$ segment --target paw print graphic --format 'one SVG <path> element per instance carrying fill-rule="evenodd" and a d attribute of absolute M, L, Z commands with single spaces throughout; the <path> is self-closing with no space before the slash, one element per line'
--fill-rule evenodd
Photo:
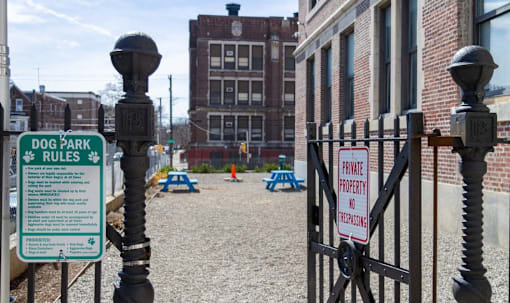
<path fill-rule="evenodd" d="M 22 157 L 26 163 L 28 163 L 36 158 L 35 157 L 35 156 L 32 151 L 26 151 L 24 156 Z"/>
<path fill-rule="evenodd" d="M 92 237 L 88 239 L 88 242 L 92 247 L 95 243 L 95 241 Z"/>
<path fill-rule="evenodd" d="M 100 159 L 100 158 L 97 152 L 93 151 L 92 150 L 88 156 L 88 159 L 94 163 L 95 165 Z"/>

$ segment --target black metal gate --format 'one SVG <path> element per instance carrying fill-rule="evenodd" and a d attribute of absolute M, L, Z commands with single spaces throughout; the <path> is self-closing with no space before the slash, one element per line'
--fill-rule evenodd
<path fill-rule="evenodd" d="M 385 278 L 394 280 L 393 302 L 400 302 L 401 294 L 401 283 L 407 284 L 409 289 L 409 302 L 422 302 L 421 195 L 421 139 L 423 135 L 423 113 L 407 113 L 407 136 L 401 137 L 398 116 L 394 121 L 393 133 L 385 135 L 383 119 L 379 119 L 377 135 L 371 137 L 369 121 L 364 121 L 363 138 L 356 138 L 356 122 L 351 123 L 351 138 L 344 138 L 344 125 L 340 124 L 338 140 L 333 137 L 333 127 L 331 123 L 318 129 L 316 123 L 308 123 L 307 128 L 308 140 L 307 170 L 308 180 L 307 211 L 308 249 L 308 302 L 344 302 L 346 289 L 351 281 L 351 302 L 355 302 L 358 292 L 364 302 L 375 302 L 370 283 L 370 271 L 379 275 L 378 296 L 380 302 L 385 302 Z M 370 245 L 360 245 L 347 240 L 342 240 L 336 245 L 334 233 L 336 221 L 337 196 L 333 187 L 334 172 L 334 159 L 333 155 L 335 146 L 343 146 L 347 143 L 353 146 L 359 143 L 370 147 L 373 143 L 377 148 L 378 196 L 370 211 L 369 223 L 371 239 L 378 228 L 378 257 L 370 256 Z M 401 268 L 401 230 L 400 197 L 400 181 L 407 170 L 409 181 L 409 218 L 408 222 L 409 238 L 409 269 Z M 394 211 L 394 242 L 385 245 L 393 245 L 394 257 L 392 261 L 385 259 L 384 214 L 393 198 Z M 395 161 L 388 177 L 384 180 L 384 163 L 390 157 Z M 385 141 L 393 145 L 393 155 L 385 154 Z M 340 273 L 335 273 L 336 268 L 340 268 Z M 328 129 L 325 137 L 323 129 Z"/>

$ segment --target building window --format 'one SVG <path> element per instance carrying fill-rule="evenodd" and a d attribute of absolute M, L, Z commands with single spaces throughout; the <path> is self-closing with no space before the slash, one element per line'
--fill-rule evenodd
<path fill-rule="evenodd" d="M 224 82 L 224 104 L 234 104 L 235 102 L 235 81 L 231 80 L 227 80 L 225 81 Z"/>
<path fill-rule="evenodd" d="M 213 68 L 217 69 L 221 69 L 221 45 L 219 44 L 211 44 L 210 47 L 210 67 Z"/>
<path fill-rule="evenodd" d="M 255 70 L 263 70 L 263 47 L 261 46 L 252 46 L 252 69 Z"/>
<path fill-rule="evenodd" d="M 295 123 L 294 116 L 285 116 L 284 119 L 284 141 L 294 141 L 295 131 Z"/>
<path fill-rule="evenodd" d="M 211 80 L 210 83 L 210 103 L 211 105 L 216 104 L 221 104 L 221 80 Z"/>
<path fill-rule="evenodd" d="M 242 70 L 246 70 L 249 69 L 249 46 L 247 45 L 239 45 L 238 48 L 238 69 Z"/>
<path fill-rule="evenodd" d="M 313 9 L 317 3 L 317 0 L 310 0 L 310 3 L 309 10 Z"/>
<path fill-rule="evenodd" d="M 324 61 L 325 59 L 324 66 L 324 76 L 323 80 L 324 94 L 323 100 L 322 117 L 322 122 L 327 123 L 331 121 L 331 115 L 332 101 L 331 97 L 332 91 L 332 51 L 331 47 L 323 51 Z"/>
<path fill-rule="evenodd" d="M 83 119 L 83 118 L 82 114 L 77 114 L 76 118 L 77 116 L 77 120 L 78 118 L 79 120 Z"/>
<path fill-rule="evenodd" d="M 262 81 L 252 81 L 252 105 L 262 105 Z"/>
<path fill-rule="evenodd" d="M 18 112 L 22 112 L 23 110 L 23 99 L 17 99 L 15 100 L 16 104 L 16 111 Z"/>
<path fill-rule="evenodd" d="M 403 19 L 402 43 L 403 47 L 402 62 L 402 98 L 403 104 L 402 106 L 403 110 L 415 109 L 417 106 L 417 0 L 403 1 L 404 10 Z"/>
<path fill-rule="evenodd" d="M 77 102 L 78 105 L 80 105 L 84 102 L 83 101 L 82 99 L 78 99 Z"/>
<path fill-rule="evenodd" d="M 510 1 L 501 1 L 477 0 L 475 22 L 477 30 L 477 42 L 491 52 L 494 60 L 499 66 L 494 72 L 492 77 L 489 83 L 486 87 L 486 97 L 492 97 L 510 95 L 510 79 L 507 77 L 510 72 L 510 64 L 506 64 L 510 59 L 510 53 L 507 52 L 508 38 L 510 35 L 510 27 L 508 27 L 510 20 Z M 492 102 L 498 102 L 497 97 L 489 101 Z"/>
<path fill-rule="evenodd" d="M 224 116 L 223 135 L 223 140 L 228 141 L 233 141 L 235 138 L 235 117 L 233 116 Z"/>
<path fill-rule="evenodd" d="M 344 119 L 352 119 L 354 116 L 354 33 L 349 33 L 351 34 L 346 35 L 344 39 L 345 46 L 344 57 L 345 62 L 344 69 L 344 98 L 343 102 L 344 114 Z"/>
<path fill-rule="evenodd" d="M 391 6 L 387 6 L 381 10 L 380 37 L 380 84 L 379 113 L 381 114 L 390 112 L 391 108 L 390 104 L 391 100 L 390 90 L 391 92 Z"/>
<path fill-rule="evenodd" d="M 293 81 L 285 81 L 284 84 L 284 105 L 294 105 L 295 101 L 295 82 Z"/>
<path fill-rule="evenodd" d="M 286 46 L 285 49 L 285 70 L 288 71 L 295 71 L 295 59 L 293 55 L 293 51 L 294 52 L 296 47 L 294 46 Z"/>
<path fill-rule="evenodd" d="M 315 109 L 315 61 L 313 58 L 307 61 L 307 122 L 314 122 L 315 118 L 314 119 Z"/>
<path fill-rule="evenodd" d="M 252 116 L 251 119 L 251 140 L 254 141 L 262 141 L 262 117 L 260 116 Z"/>
<path fill-rule="evenodd" d="M 224 45 L 224 69 L 235 69 L 236 67 L 235 56 L 235 45 Z"/>
<path fill-rule="evenodd" d="M 53 112 L 53 104 L 50 104 L 49 108 L 49 112 Z"/>
<path fill-rule="evenodd" d="M 214 116 L 210 116 L 209 119 L 209 139 L 212 140 L 221 140 L 221 116 L 216 115 Z"/>
<path fill-rule="evenodd" d="M 249 116 L 238 116 L 237 119 L 238 122 L 237 127 L 237 140 L 240 141 L 245 141 L 247 140 L 247 136 L 249 129 Z"/>
<path fill-rule="evenodd" d="M 249 81 L 238 81 L 238 104 L 241 105 L 248 105 L 249 101 Z"/>

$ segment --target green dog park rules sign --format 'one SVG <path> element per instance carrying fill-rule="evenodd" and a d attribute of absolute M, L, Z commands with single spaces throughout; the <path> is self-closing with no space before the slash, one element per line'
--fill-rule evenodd
<path fill-rule="evenodd" d="M 55 132 L 26 132 L 19 137 L 17 143 L 17 175 L 18 189 L 17 220 L 18 241 L 17 250 L 18 257 L 25 262 L 97 261 L 102 258 L 104 250 L 105 228 L 105 202 L 103 185 L 105 144 L 104 138 L 96 133 L 81 132 L 62 134 Z"/>

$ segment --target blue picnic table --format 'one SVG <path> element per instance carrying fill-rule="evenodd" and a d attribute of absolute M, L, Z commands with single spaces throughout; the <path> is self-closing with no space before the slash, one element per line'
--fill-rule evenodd
<path fill-rule="evenodd" d="M 160 179 L 157 184 L 164 184 L 163 188 L 160 190 L 165 192 L 168 191 L 168 186 L 171 185 L 186 185 L 189 189 L 191 192 L 195 191 L 193 184 L 197 184 L 199 182 L 195 179 L 189 179 L 187 173 L 185 172 L 180 172 L 172 171 L 168 173 L 168 178 L 166 179 Z"/>
<path fill-rule="evenodd" d="M 301 183 L 305 181 L 304 179 L 295 177 L 294 171 L 288 170 L 274 170 L 270 172 L 272 173 L 270 178 L 263 178 L 262 181 L 267 182 L 266 189 L 273 191 L 276 185 L 280 183 L 280 184 L 284 184 L 287 183 L 291 185 L 291 187 L 300 190 L 300 186 L 299 183 Z"/>

